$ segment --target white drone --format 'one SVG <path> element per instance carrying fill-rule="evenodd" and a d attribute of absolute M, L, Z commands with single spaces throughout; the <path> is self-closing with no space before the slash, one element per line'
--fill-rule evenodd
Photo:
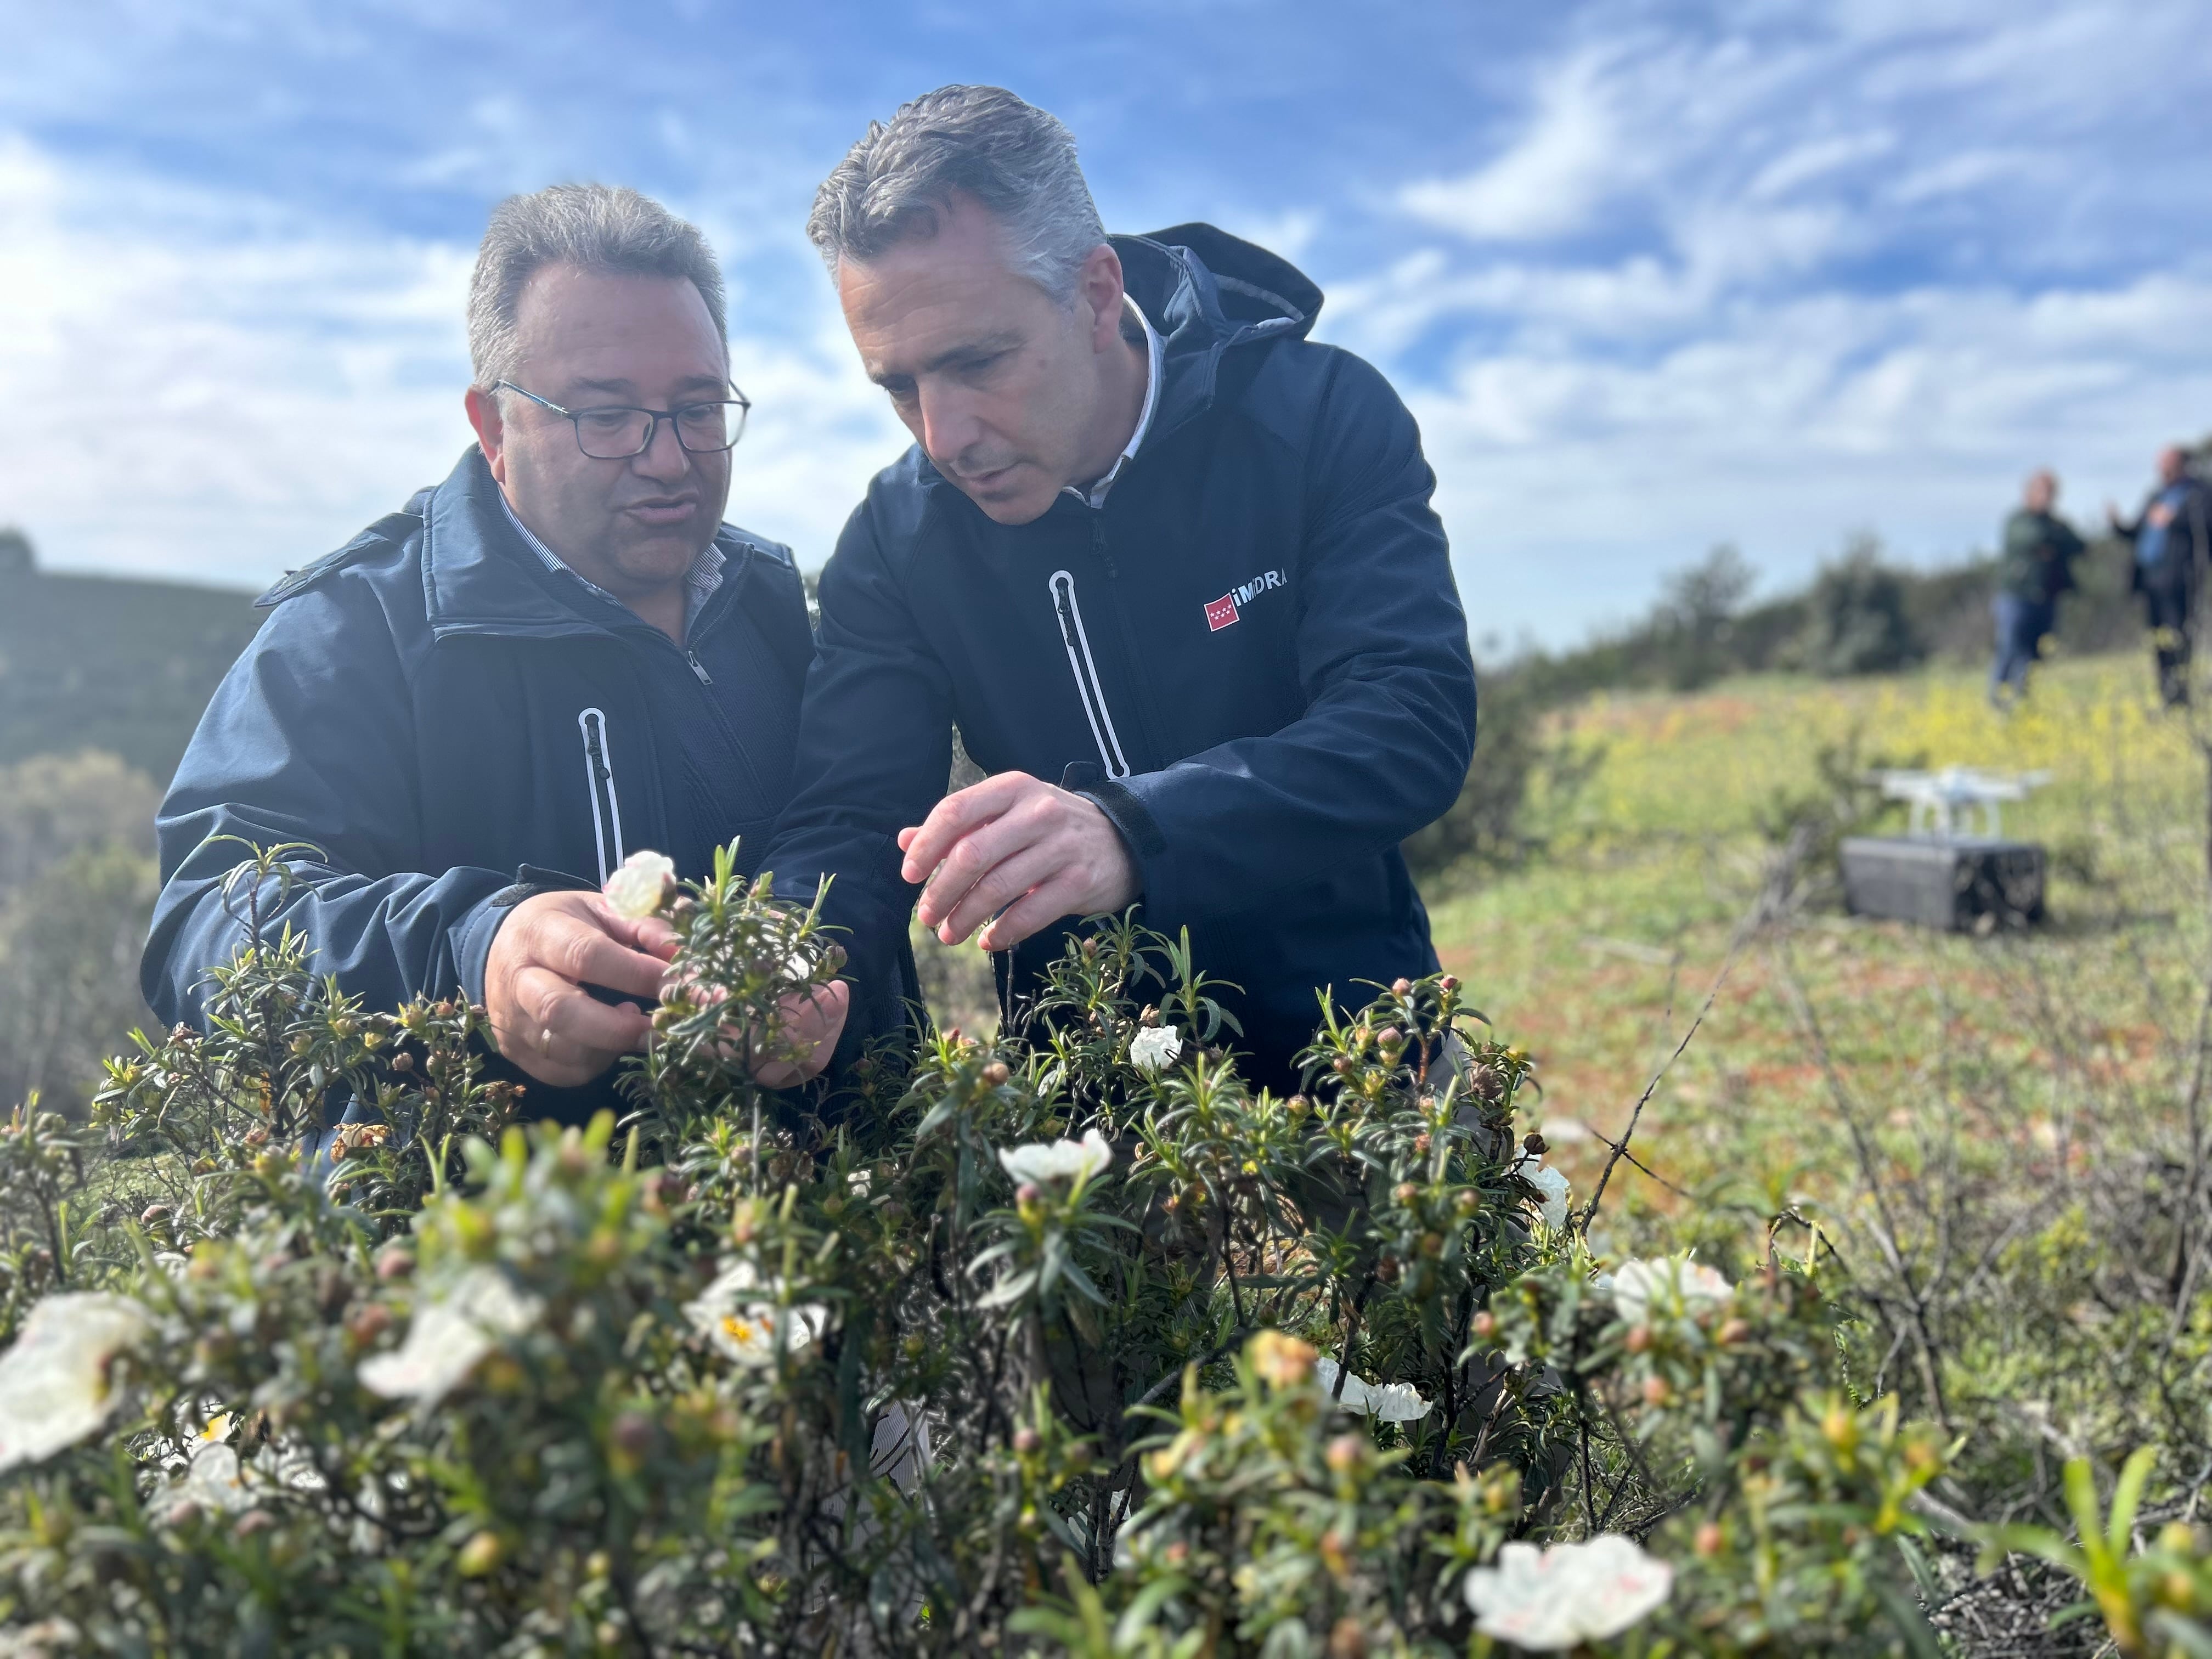
<path fill-rule="evenodd" d="M 1911 804 L 1910 833 L 1947 842 L 1960 839 L 1966 833 L 1966 814 L 1979 814 L 1982 836 L 1995 840 L 2001 836 L 2000 804 L 2024 799 L 2032 790 L 2049 781 L 2049 771 L 2008 775 L 1985 772 L 1972 768 L 1954 766 L 1937 771 L 1889 770 L 1876 775 L 1885 797 Z"/>

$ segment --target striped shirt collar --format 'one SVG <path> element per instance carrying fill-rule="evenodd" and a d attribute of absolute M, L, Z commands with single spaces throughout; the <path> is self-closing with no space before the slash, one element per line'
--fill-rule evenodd
<path fill-rule="evenodd" d="M 1139 418 L 1129 441 L 1109 470 L 1086 489 L 1071 484 L 1063 488 L 1093 510 L 1101 507 L 1111 486 L 1139 449 L 1147 434 L 1157 406 L 1164 362 L 1164 342 L 1137 302 L 1125 294 L 1125 302 L 1141 325 L 1147 348 L 1147 380 Z"/>
<path fill-rule="evenodd" d="M 687 637 L 705 605 L 722 583 L 726 560 L 724 552 L 711 541 L 695 559 L 685 574 L 685 630 Z M 525 544 L 550 571 L 568 575 L 604 601 L 629 609 L 623 602 L 564 563 L 514 513 L 501 490 L 499 496 L 504 513 Z"/>

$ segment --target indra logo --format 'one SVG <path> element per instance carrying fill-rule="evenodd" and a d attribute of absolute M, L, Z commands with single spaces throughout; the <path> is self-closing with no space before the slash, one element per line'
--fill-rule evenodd
<path fill-rule="evenodd" d="M 1205 617 L 1210 630 L 1217 632 L 1240 621 L 1242 607 L 1263 592 L 1283 586 L 1286 580 L 1283 572 L 1278 569 L 1267 571 L 1237 586 L 1218 599 L 1204 605 Z"/>

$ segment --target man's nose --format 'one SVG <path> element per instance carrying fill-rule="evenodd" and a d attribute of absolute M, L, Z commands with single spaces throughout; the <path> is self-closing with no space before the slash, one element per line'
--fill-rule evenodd
<path fill-rule="evenodd" d="M 949 389 L 937 390 L 925 386 L 920 392 L 920 410 L 923 430 L 921 435 L 924 451 L 940 469 L 948 469 L 983 435 L 983 428 L 969 399 Z"/>
<path fill-rule="evenodd" d="M 656 422 L 646 449 L 632 459 L 631 466 L 642 474 L 659 481 L 672 482 L 680 478 L 690 469 L 690 457 L 679 442 L 672 421 L 662 420 Z"/>

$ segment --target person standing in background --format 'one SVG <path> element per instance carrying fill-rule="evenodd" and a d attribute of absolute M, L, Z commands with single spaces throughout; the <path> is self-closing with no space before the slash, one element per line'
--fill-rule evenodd
<path fill-rule="evenodd" d="M 2004 526 L 1993 608 L 1996 639 L 1990 686 L 1990 700 L 2001 710 L 2008 709 L 2027 693 L 2029 671 L 2039 654 L 2042 641 L 2054 629 L 2058 596 L 2075 586 L 2072 565 L 2084 550 L 2083 539 L 2053 509 L 2060 485 L 2051 471 L 2039 468 L 2025 483 L 2021 505 L 2010 514 Z"/>
<path fill-rule="evenodd" d="M 2159 481 L 2132 523 L 2121 520 L 2116 507 L 2107 505 L 2107 517 L 2115 533 L 2133 545 L 2133 588 L 2143 596 L 2160 695 L 2166 708 L 2185 706 L 2190 700 L 2189 672 L 2192 654 L 2196 600 L 2208 552 L 2212 552 L 2212 503 L 2203 482 L 2189 473 L 2186 453 L 2179 445 L 2168 445 L 2158 456 Z"/>

